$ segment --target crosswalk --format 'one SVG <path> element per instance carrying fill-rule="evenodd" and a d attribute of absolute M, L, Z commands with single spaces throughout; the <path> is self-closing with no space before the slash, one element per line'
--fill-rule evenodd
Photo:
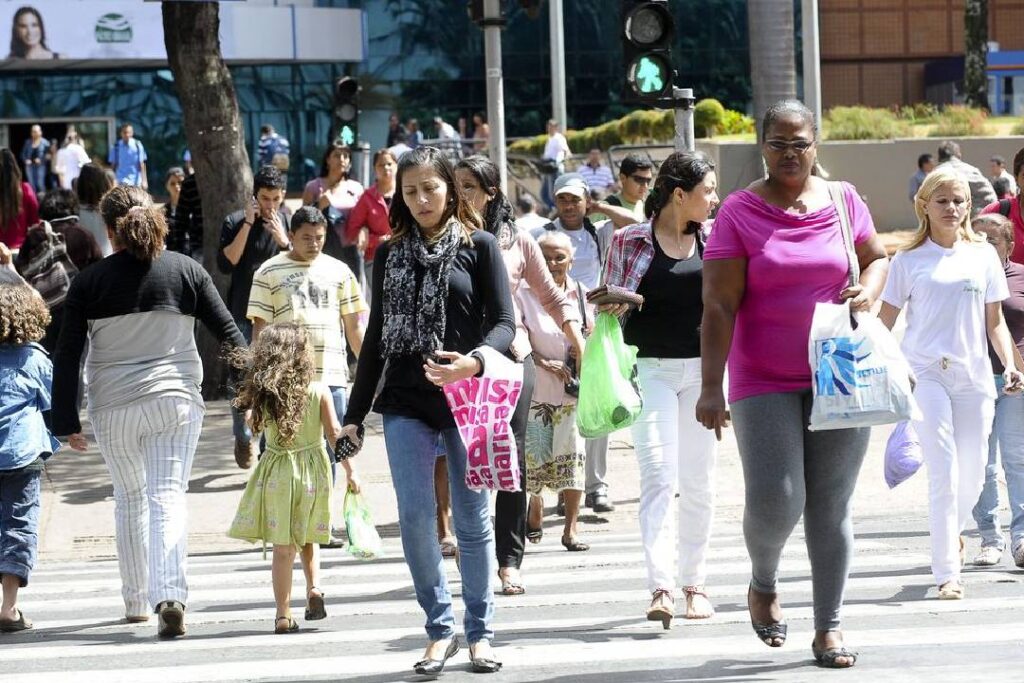
<path fill-rule="evenodd" d="M 328 620 L 302 624 L 298 634 L 272 635 L 274 613 L 268 563 L 258 550 L 191 557 L 188 637 L 168 642 L 155 639 L 155 620 L 141 625 L 123 624 L 117 565 L 112 560 L 42 564 L 22 596 L 21 607 L 37 624 L 32 632 L 0 636 L 0 682 L 156 682 L 356 680 L 371 683 L 422 679 L 410 671 L 425 642 L 422 621 L 397 539 L 386 539 L 388 557 L 369 562 L 358 561 L 339 548 L 323 551 L 321 584 L 327 595 Z M 737 527 L 713 537 L 709 560 L 709 591 L 719 613 L 702 622 L 677 619 L 670 632 L 643 619 L 647 601 L 641 548 L 634 517 L 616 512 L 605 525 L 586 517 L 580 535 L 593 546 L 589 553 L 566 553 L 558 543 L 555 519 L 543 544 L 530 547 L 523 570 L 528 593 L 515 597 L 496 596 L 496 650 L 505 664 L 500 680 L 593 683 L 597 681 L 770 680 L 812 680 L 822 674 L 810 665 L 811 587 L 809 567 L 799 534 L 795 534 L 783 557 L 781 594 L 790 629 L 789 643 L 781 650 L 768 650 L 751 633 L 745 603 L 749 562 Z M 862 653 L 853 678 L 870 677 L 872 681 L 971 680 L 999 662 L 970 656 L 987 648 L 1020 653 L 1024 634 L 1022 574 L 1009 564 L 967 575 L 968 599 L 960 602 L 937 602 L 928 567 L 927 538 L 920 528 L 898 529 L 879 521 L 862 525 L 844 613 L 849 644 Z M 450 664 L 445 680 L 470 678 L 466 655 L 460 654 Z M 458 571 L 448 560 L 449 579 L 458 595 Z M 296 596 L 302 597 L 302 575 L 295 569 Z M 294 611 L 301 617 L 301 599 L 295 600 Z"/>

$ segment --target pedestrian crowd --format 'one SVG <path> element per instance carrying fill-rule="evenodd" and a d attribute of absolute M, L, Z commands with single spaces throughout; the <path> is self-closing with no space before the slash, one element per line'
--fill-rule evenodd
<path fill-rule="evenodd" d="M 614 174 L 594 149 L 577 172 L 564 172 L 569 145 L 550 121 L 543 192 L 554 213 L 544 217 L 529 196 L 506 197 L 497 166 L 484 155 L 467 154 L 453 163 L 447 150 L 420 143 L 418 126 L 392 119 L 387 144 L 373 155 L 374 184 L 366 188 L 351 176 L 351 149 L 337 142 L 326 146 L 318 176 L 303 187 L 301 209 L 285 208 L 287 142 L 265 126 L 250 200 L 225 218 L 216 251 L 216 265 L 231 280 L 224 300 L 194 255 L 200 246 L 185 169 L 171 169 L 165 180 L 170 201 L 158 209 L 145 188 L 145 151 L 126 125 L 109 159 L 115 178 L 86 162 L 71 189 L 50 189 L 39 203 L 9 149 L 0 156 L 0 508 L 1 632 L 32 627 L 16 602 L 35 565 L 41 472 L 62 441 L 80 452 L 89 446 L 79 415 L 83 404 L 113 484 L 117 551 L 127 622 L 156 620 L 160 637 L 184 636 L 188 598 L 185 494 L 205 412 L 194 328 L 198 320 L 223 344 L 231 372 L 234 457 L 251 474 L 227 534 L 272 546 L 273 632 L 284 634 L 301 628 L 291 611 L 292 569 L 297 554 L 305 576 L 305 621 L 325 619 L 328 607 L 320 570 L 320 547 L 338 541 L 332 492 L 359 495 L 358 457 L 369 412 L 381 413 L 402 544 L 429 640 L 415 672 L 438 675 L 461 647 L 444 557 L 455 556 L 462 579 L 463 631 L 474 672 L 491 673 L 503 667 L 493 648 L 496 577 L 501 595 L 513 599 L 529 591 L 527 548 L 544 542 L 545 493 L 563 521 L 559 543 L 569 553 L 591 549 L 578 521 L 584 507 L 603 514 L 615 510 L 607 483 L 608 433 L 584 436 L 579 425 L 596 330 L 609 320 L 636 355 L 631 379 L 643 403 L 630 427 L 639 474 L 639 526 L 650 599 L 645 616 L 667 629 L 675 618 L 708 619 L 716 615 L 711 579 L 716 452 L 724 427 L 734 428 L 745 484 L 743 532 L 752 568 L 747 600 L 752 630 L 767 647 L 781 647 L 789 634 L 778 577 L 782 550 L 801 518 L 813 574 L 814 660 L 823 667 L 848 668 L 858 660 L 840 630 L 843 597 L 854 549 L 851 502 L 871 428 L 810 429 L 816 375 L 808 362 L 808 342 L 816 305 L 845 302 L 857 316 L 876 316 L 889 329 L 905 318 L 901 349 L 912 372 L 918 413 L 912 416 L 927 468 L 931 567 L 939 599 L 964 599 L 965 530 L 973 520 L 983 537 L 975 565 L 1000 563 L 1006 542 L 998 519 L 997 464 L 1001 459 L 1010 499 L 1010 554 L 1024 569 L 1024 444 L 1022 440 L 1024 319 L 1024 148 L 1011 161 L 993 157 L 992 175 L 1014 189 L 999 195 L 952 141 L 920 159 L 910 190 L 919 228 L 891 259 L 855 186 L 823 179 L 817 170 L 818 126 L 805 105 L 789 99 L 770 106 L 760 123 L 765 176 L 720 201 L 717 168 L 703 153 L 676 152 L 660 163 L 629 154 Z M 505 367 L 514 368 L 516 397 L 495 431 L 514 446 L 509 486 L 476 484 L 462 413 L 449 406 L 452 386 L 497 385 Z M 459 131 L 439 118 L 438 137 L 459 141 Z M 36 251 L 56 266 L 39 270 Z"/>

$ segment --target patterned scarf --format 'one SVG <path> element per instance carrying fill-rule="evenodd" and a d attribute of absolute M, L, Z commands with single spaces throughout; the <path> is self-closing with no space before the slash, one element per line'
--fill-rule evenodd
<path fill-rule="evenodd" d="M 439 239 L 428 245 L 419 229 L 412 229 L 404 238 L 393 244 L 387 257 L 383 297 L 384 318 L 381 347 L 381 358 L 429 353 L 442 349 L 445 332 L 447 303 L 451 265 L 462 243 L 463 230 L 457 220 L 450 220 Z M 417 263 L 422 274 L 422 278 L 417 278 Z"/>

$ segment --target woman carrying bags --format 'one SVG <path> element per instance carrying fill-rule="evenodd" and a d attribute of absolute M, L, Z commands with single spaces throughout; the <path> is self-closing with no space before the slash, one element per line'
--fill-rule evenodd
<path fill-rule="evenodd" d="M 756 636 L 771 648 L 783 646 L 787 633 L 777 590 L 779 564 L 785 543 L 802 515 L 812 571 L 815 637 L 811 649 L 817 664 L 831 668 L 853 667 L 857 655 L 846 648 L 840 626 L 840 611 L 853 548 L 851 499 L 870 436 L 869 428 L 810 432 L 808 426 L 813 394 L 807 342 L 816 303 L 849 300 L 853 310 L 870 310 L 884 283 L 888 261 L 867 208 L 853 187 L 842 183 L 843 206 L 836 204 L 825 181 L 811 174 L 816 160 L 818 130 L 813 114 L 800 101 L 784 100 L 769 106 L 762 120 L 762 151 L 768 176 L 729 196 L 719 209 L 704 255 L 704 309 L 701 332 L 702 388 L 696 411 L 698 420 L 719 434 L 732 417 L 745 480 L 744 537 L 753 568 L 747 603 Z M 847 213 L 861 273 L 858 286 L 847 287 L 850 267 L 839 210 Z M 729 364 L 729 407 L 724 396 L 723 381 L 727 356 Z"/>
<path fill-rule="evenodd" d="M 713 509 L 713 475 L 716 447 L 714 435 L 695 420 L 694 412 L 701 385 L 700 330 L 702 312 L 703 237 L 700 229 L 718 203 L 715 165 L 701 153 L 674 153 L 661 165 L 654 188 L 644 204 L 648 222 L 633 225 L 615 234 L 609 254 L 607 284 L 624 287 L 644 296 L 644 305 L 626 318 L 623 331 L 625 343 L 638 347 L 638 373 L 643 399 L 643 412 L 631 428 L 641 479 L 639 516 L 651 601 L 647 617 L 669 629 L 674 613 L 674 594 L 680 585 L 686 602 L 685 618 L 708 618 L 715 612 L 704 588 Z M 677 490 L 678 528 L 672 507 Z M 678 568 L 671 556 L 677 541 Z"/>
<path fill-rule="evenodd" d="M 386 449 L 397 499 L 404 555 L 411 572 L 417 599 L 427 618 L 428 647 L 413 669 L 420 675 L 437 675 L 458 649 L 451 598 L 435 527 L 434 464 L 438 435 L 443 436 L 449 459 L 450 486 L 457 537 L 461 552 L 462 593 L 466 609 L 464 625 L 474 671 L 493 672 L 501 668 L 490 649 L 494 603 L 489 581 L 494 572 L 494 537 L 489 518 L 489 491 L 469 489 L 466 484 L 467 452 L 441 389 L 443 385 L 483 373 L 482 355 L 473 351 L 483 345 L 505 354 L 515 334 L 511 294 L 497 239 L 482 229 L 479 216 L 459 194 L 452 165 L 436 147 L 421 147 L 403 156 L 397 171 L 397 194 L 390 213 L 392 239 L 378 247 L 369 322 L 342 432 L 354 445 L 361 445 L 361 426 L 371 407 L 382 414 Z M 374 395 L 383 374 L 383 384 L 375 401 Z"/>
<path fill-rule="evenodd" d="M 901 347 L 916 376 L 915 396 L 923 418 L 914 422 L 928 469 L 932 570 L 940 599 L 963 599 L 965 590 L 960 579 L 964 550 L 961 534 L 969 521 L 983 485 L 996 393 L 986 340 L 987 336 L 1002 366 L 1003 393 L 1016 394 L 1024 387 L 1024 375 L 1015 367 L 1013 342 L 1003 317 L 1001 302 L 1009 297 L 1006 278 L 996 250 L 970 228 L 971 194 L 966 182 L 953 170 L 938 169 L 927 176 L 913 202 L 920 226 L 908 246 L 893 258 L 878 317 L 891 330 L 901 310 L 907 307 L 907 327 Z"/>

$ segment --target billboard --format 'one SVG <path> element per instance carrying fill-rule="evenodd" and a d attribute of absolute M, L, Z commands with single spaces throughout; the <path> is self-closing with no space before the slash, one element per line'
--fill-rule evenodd
<path fill-rule="evenodd" d="M 10 45 L 0 43 L 1 69 L 60 68 L 70 66 L 95 67 L 97 62 L 135 62 L 166 63 L 160 3 L 135 0 L 0 0 L 0 27 L 10 26 Z M 331 61 L 362 61 L 365 54 L 365 34 L 361 10 L 286 6 L 248 5 L 242 1 L 220 5 L 220 35 L 223 58 L 230 62 Z"/>

